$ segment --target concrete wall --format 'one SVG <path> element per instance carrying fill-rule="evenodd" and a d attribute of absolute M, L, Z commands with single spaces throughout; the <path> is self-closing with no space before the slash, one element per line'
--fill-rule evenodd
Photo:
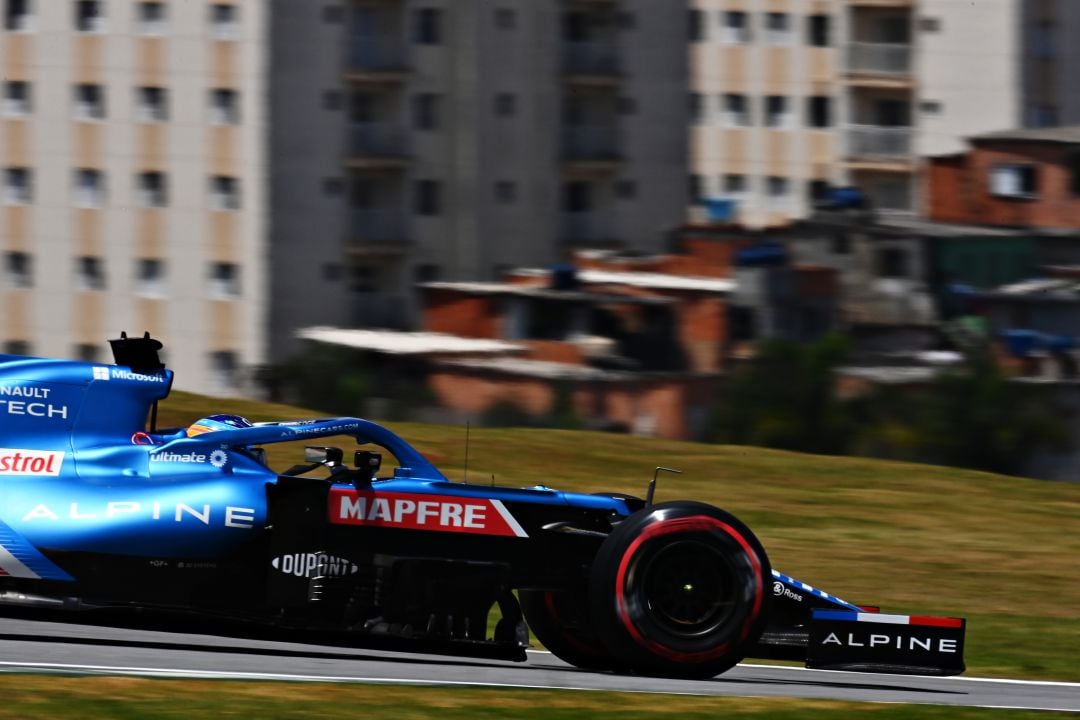
<path fill-rule="evenodd" d="M 1022 6 L 1032 4 L 1018 0 L 981 0 L 977 3 L 948 0 L 920 0 L 919 17 L 923 27 L 916 37 L 916 71 L 918 79 L 917 122 L 918 127 L 916 153 L 920 155 L 935 155 L 958 152 L 964 149 L 964 136 L 1021 126 L 1023 122 L 1022 103 L 1022 49 L 1023 29 Z M 937 29 L 926 28 L 927 20 Z"/>

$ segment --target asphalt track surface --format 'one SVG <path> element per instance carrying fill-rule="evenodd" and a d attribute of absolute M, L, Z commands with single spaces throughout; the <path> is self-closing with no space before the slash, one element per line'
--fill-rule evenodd
<path fill-rule="evenodd" d="M 971 678 L 932 678 L 807 670 L 800 668 L 744 664 L 710 681 L 688 681 L 615 675 L 574 669 L 546 652 L 530 652 L 526 663 L 426 655 L 258 639 L 64 623 L 23 618 L 0 618 L 0 671 L 86 675 L 132 675 L 148 677 L 191 677 L 220 679 L 342 682 L 553 689 L 718 696 L 782 697 L 1007 708 L 1020 708 L 1080 712 L 1080 683 L 1033 682 Z"/>

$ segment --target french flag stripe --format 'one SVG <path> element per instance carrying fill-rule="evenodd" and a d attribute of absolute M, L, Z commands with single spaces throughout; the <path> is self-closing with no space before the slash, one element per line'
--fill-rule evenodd
<path fill-rule="evenodd" d="M 919 616 L 893 615 L 876 613 L 815 610 L 813 614 L 814 619 L 823 620 L 858 622 L 870 622 L 874 623 L 959 628 L 963 626 L 963 620 L 958 618 Z"/>
<path fill-rule="evenodd" d="M 870 622 L 886 624 L 897 624 L 908 625 L 910 620 L 909 616 L 897 615 L 889 615 L 877 613 L 865 613 L 859 612 L 857 618 L 859 622 Z"/>
<path fill-rule="evenodd" d="M 913 616 L 910 619 L 910 624 L 915 625 L 955 628 L 960 628 L 964 622 L 958 618 L 939 617 Z"/>

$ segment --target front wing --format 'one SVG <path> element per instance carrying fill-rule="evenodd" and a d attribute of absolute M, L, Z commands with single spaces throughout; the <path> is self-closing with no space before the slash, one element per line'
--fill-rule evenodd
<path fill-rule="evenodd" d="M 882 614 L 877 609 L 857 606 L 777 571 L 773 571 L 773 620 L 750 656 L 804 661 L 811 668 L 851 671 L 942 676 L 960 674 L 965 670 L 963 655 L 967 620 L 960 618 Z"/>

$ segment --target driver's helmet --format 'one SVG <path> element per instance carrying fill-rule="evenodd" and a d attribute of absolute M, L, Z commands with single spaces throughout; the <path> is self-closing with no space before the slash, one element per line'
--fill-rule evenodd
<path fill-rule="evenodd" d="M 245 418 L 241 416 L 229 414 L 218 414 L 203 418 L 198 420 L 187 428 L 186 433 L 188 437 L 196 436 L 204 433 L 250 427 L 254 425 Z"/>

